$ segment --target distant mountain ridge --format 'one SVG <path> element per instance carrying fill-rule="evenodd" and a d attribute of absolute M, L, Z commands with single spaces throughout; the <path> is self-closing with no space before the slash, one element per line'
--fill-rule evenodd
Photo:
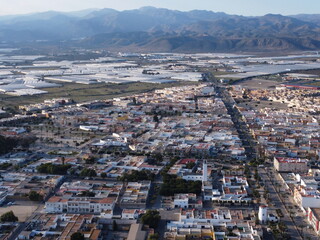
<path fill-rule="evenodd" d="M 119 11 L 111 9 L 87 10 L 71 13 L 53 12 L 55 11 L 18 16 L 8 16 L 0 17 L 0 42 L 16 42 L 21 43 L 41 41 L 59 42 L 60 41 L 69 42 L 76 46 L 82 46 L 94 48 L 104 48 L 112 50 L 125 50 L 144 51 L 185 52 L 244 51 L 283 50 L 320 50 L 320 14 L 309 15 L 303 14 L 292 16 L 286 16 L 271 14 L 259 17 L 247 17 L 203 10 L 195 10 L 187 12 L 149 7 L 145 7 L 135 10 Z"/>

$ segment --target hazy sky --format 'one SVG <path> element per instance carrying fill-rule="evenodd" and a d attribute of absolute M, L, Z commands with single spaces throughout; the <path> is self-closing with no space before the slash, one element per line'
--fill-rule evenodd
<path fill-rule="evenodd" d="M 151 6 L 186 11 L 196 9 L 201 9 L 226 12 L 230 14 L 249 15 L 263 15 L 269 13 L 279 13 L 285 15 L 303 13 L 320 13 L 320 0 L 0 0 L 0 15 L 7 15 L 25 13 L 38 12 L 51 10 L 64 11 L 75 11 L 90 8 L 112 8 L 120 10 L 132 9 L 139 8 L 143 6 Z"/>

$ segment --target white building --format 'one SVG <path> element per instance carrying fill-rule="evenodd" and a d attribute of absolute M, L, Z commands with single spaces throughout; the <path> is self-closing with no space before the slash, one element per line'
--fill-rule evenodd
<path fill-rule="evenodd" d="M 188 200 L 189 202 L 188 194 L 175 194 L 174 197 L 174 207 L 177 208 L 181 208 L 185 209 L 188 208 Z"/>
<path fill-rule="evenodd" d="M 145 212 L 144 210 L 136 209 L 123 209 L 121 216 L 122 219 L 126 219 L 131 220 L 138 219 L 139 215 L 144 213 Z"/>
<path fill-rule="evenodd" d="M 204 182 L 208 181 L 208 171 L 207 162 L 208 161 L 204 160 L 203 165 L 203 177 L 202 181 Z"/>
<path fill-rule="evenodd" d="M 301 209 L 308 208 L 319 208 L 320 204 L 320 191 L 316 190 L 318 189 L 303 187 L 304 186 L 299 186 L 294 188 L 294 199 Z"/>
<path fill-rule="evenodd" d="M 260 233 L 251 226 L 246 220 L 234 219 L 232 214 L 230 210 L 215 210 L 217 209 L 209 210 L 187 210 L 181 209 L 178 221 L 170 221 L 167 225 L 168 233 L 167 231 L 166 236 L 171 236 L 183 239 L 187 239 L 186 236 L 192 237 L 196 236 L 200 238 L 206 236 L 211 237 L 211 239 L 227 239 L 227 233 L 223 231 L 214 231 L 212 227 L 221 227 L 235 230 L 237 229 L 235 237 L 232 237 L 232 239 L 255 239 L 260 240 Z M 233 213 L 237 216 L 237 213 Z M 205 232 L 201 231 L 205 230 Z"/>
<path fill-rule="evenodd" d="M 111 197 L 99 199 L 89 198 L 82 198 L 78 197 L 72 198 L 65 198 L 57 196 L 52 196 L 45 204 L 45 209 L 46 213 L 100 213 L 104 211 L 113 210 L 115 206 L 116 198 Z"/>
<path fill-rule="evenodd" d="M 184 180 L 191 181 L 203 181 L 203 175 L 200 173 L 184 173 L 182 177 Z"/>
<path fill-rule="evenodd" d="M 173 207 L 176 208 L 184 208 L 182 209 L 191 208 L 195 208 L 199 209 L 203 207 L 201 198 L 197 197 L 197 195 L 195 194 L 190 193 L 188 194 L 175 194 L 174 197 Z"/>
<path fill-rule="evenodd" d="M 99 127 L 97 126 L 90 126 L 80 125 L 79 128 L 80 130 L 89 131 L 95 131 L 99 130 Z"/>
<path fill-rule="evenodd" d="M 307 211 L 307 218 L 309 223 L 312 227 L 318 236 L 320 236 L 320 208 L 308 208 Z"/>
<path fill-rule="evenodd" d="M 263 205 L 259 207 L 258 218 L 261 223 L 266 223 L 268 220 L 268 207 L 265 205 Z"/>

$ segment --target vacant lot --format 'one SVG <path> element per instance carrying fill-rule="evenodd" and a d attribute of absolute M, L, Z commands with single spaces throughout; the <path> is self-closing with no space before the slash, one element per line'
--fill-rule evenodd
<path fill-rule="evenodd" d="M 238 82 L 236 85 L 240 85 L 246 88 L 253 89 L 265 89 L 274 87 L 280 83 L 276 81 L 255 78 L 255 79 L 246 80 Z"/>
<path fill-rule="evenodd" d="M 250 110 L 258 110 L 266 108 L 269 108 L 277 110 L 282 109 L 286 109 L 288 108 L 287 104 L 282 103 L 278 102 L 266 101 L 261 100 L 259 101 L 254 101 L 253 100 L 249 101 L 240 102 L 237 104 L 239 107 L 243 107 Z"/>
<path fill-rule="evenodd" d="M 95 100 L 109 99 L 115 97 L 124 96 L 128 96 L 130 95 L 169 87 L 185 85 L 198 84 L 195 82 L 189 82 L 183 81 L 179 82 L 160 84 L 144 83 L 116 84 L 109 84 L 101 83 L 97 84 L 89 85 L 70 83 L 63 83 L 63 86 L 54 88 L 41 89 L 50 92 L 47 94 L 32 96 L 12 96 L 0 94 L 0 107 L 16 107 L 16 106 L 42 102 L 46 99 L 56 98 L 60 97 L 71 98 L 77 102 L 82 102 L 86 101 Z"/>
<path fill-rule="evenodd" d="M 39 211 L 42 207 L 44 205 L 38 204 L 34 204 L 30 202 L 26 202 L 26 204 L 22 203 L 17 203 L 17 205 L 7 206 L 0 207 L 0 215 L 12 210 L 14 213 L 18 218 L 20 222 L 24 221 L 29 217 L 30 217 L 32 213 L 33 213 L 37 210 Z"/>

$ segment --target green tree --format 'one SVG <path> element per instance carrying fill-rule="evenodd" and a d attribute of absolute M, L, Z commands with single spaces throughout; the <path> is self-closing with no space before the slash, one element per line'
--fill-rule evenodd
<path fill-rule="evenodd" d="M 157 152 L 154 156 L 154 158 L 157 163 L 161 163 L 163 160 L 163 155 L 161 153 Z"/>
<path fill-rule="evenodd" d="M 193 169 L 195 166 L 196 165 L 195 162 L 189 162 L 186 164 L 186 168 L 189 169 Z"/>
<path fill-rule="evenodd" d="M 259 191 L 255 189 L 252 191 L 253 196 L 256 198 L 260 198 L 261 197 Z"/>
<path fill-rule="evenodd" d="M 85 240 L 84 236 L 85 235 L 79 232 L 76 232 L 71 235 L 71 240 Z"/>
<path fill-rule="evenodd" d="M 77 173 L 77 169 L 73 168 L 72 167 L 69 171 L 69 174 L 74 176 L 79 175 Z"/>
<path fill-rule="evenodd" d="M 8 211 L 10 212 L 7 212 L 1 215 L 0 220 L 2 222 L 17 222 L 18 220 L 18 218 L 14 215 L 13 211 Z"/>
<path fill-rule="evenodd" d="M 0 154 L 4 154 L 10 152 L 12 149 L 18 145 L 18 141 L 16 139 L 4 137 L 2 136 L 0 136 Z"/>
<path fill-rule="evenodd" d="M 254 176 L 255 180 L 259 180 L 259 174 L 256 168 L 255 171 Z"/>
<path fill-rule="evenodd" d="M 179 178 L 175 175 L 163 174 L 163 183 L 160 190 L 160 195 L 165 196 L 172 196 L 177 193 L 194 193 L 199 195 L 201 192 L 202 182 L 200 181 L 187 181 L 183 179 Z"/>
<path fill-rule="evenodd" d="M 151 234 L 148 239 L 149 240 L 158 240 L 159 238 L 159 234 L 157 233 L 153 233 L 155 234 Z"/>
<path fill-rule="evenodd" d="M 85 177 L 96 177 L 97 175 L 96 171 L 94 169 L 87 168 L 83 169 L 80 173 L 80 176 Z"/>
<path fill-rule="evenodd" d="M 247 178 L 250 178 L 250 169 L 248 165 L 245 165 L 244 169 L 244 173 Z"/>
<path fill-rule="evenodd" d="M 141 217 L 142 223 L 148 225 L 152 228 L 156 228 L 157 227 L 160 220 L 161 220 L 161 215 L 160 217 L 159 211 L 155 210 L 147 210 L 147 212 Z"/>
<path fill-rule="evenodd" d="M 157 115 L 154 115 L 153 120 L 153 121 L 158 123 L 159 121 L 159 119 Z"/>
<path fill-rule="evenodd" d="M 1 164 L 0 165 L 0 170 L 6 170 L 13 165 L 10 163 L 3 163 Z"/>
<path fill-rule="evenodd" d="M 28 196 L 29 198 L 29 200 L 34 201 L 41 201 L 43 200 L 43 196 L 42 195 L 35 191 L 31 191 Z"/>
<path fill-rule="evenodd" d="M 85 158 L 85 163 L 88 164 L 94 164 L 96 160 L 95 157 L 92 156 L 88 157 L 86 160 Z"/>
<path fill-rule="evenodd" d="M 118 229 L 118 225 L 116 221 L 114 219 L 112 225 L 112 230 L 115 231 L 119 230 Z"/>
<path fill-rule="evenodd" d="M 132 170 L 131 173 L 127 173 L 123 174 L 124 175 L 119 178 L 120 181 L 124 181 L 133 182 L 147 180 L 154 180 L 155 176 L 155 174 L 148 170 L 136 171 L 138 170 Z"/>
<path fill-rule="evenodd" d="M 108 175 L 104 172 L 103 171 L 100 175 L 102 178 L 106 178 L 107 176 Z"/>
<path fill-rule="evenodd" d="M 66 175 L 68 171 L 71 166 L 70 164 L 64 164 L 66 165 L 58 164 L 47 163 L 46 164 L 42 164 L 36 168 L 39 173 L 51 174 L 64 175 Z"/>
<path fill-rule="evenodd" d="M 82 191 L 80 195 L 78 196 L 87 197 L 95 197 L 95 193 L 87 190 L 86 191 Z"/>

